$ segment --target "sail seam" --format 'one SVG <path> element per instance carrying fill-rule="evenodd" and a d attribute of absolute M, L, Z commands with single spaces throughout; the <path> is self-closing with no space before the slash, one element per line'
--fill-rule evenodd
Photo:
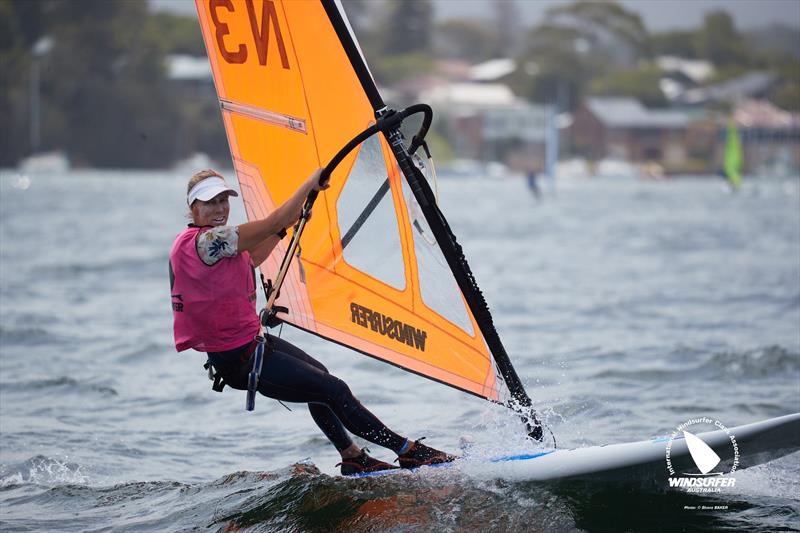
<path fill-rule="evenodd" d="M 498 400 L 454 384 L 420 372 L 374 354 L 344 343 L 336 339 L 324 335 L 318 332 L 307 329 L 297 324 L 285 320 L 286 323 L 295 328 L 306 332 L 372 358 L 391 365 L 410 373 L 415 374 L 432 381 L 440 383 L 447 386 L 475 396 L 499 404 L 503 403 Z M 474 384 L 478 387 L 485 388 L 483 384 L 462 376 L 453 373 L 424 361 L 420 361 L 425 365 L 434 368 L 444 373 L 456 376 L 466 382 Z M 328 326 L 331 330 L 340 331 L 336 327 Z M 496 389 L 491 392 L 500 392 Z"/>

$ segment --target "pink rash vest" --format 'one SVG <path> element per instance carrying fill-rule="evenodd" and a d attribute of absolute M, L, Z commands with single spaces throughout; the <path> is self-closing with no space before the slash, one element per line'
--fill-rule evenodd
<path fill-rule="evenodd" d="M 204 352 L 220 352 L 237 348 L 251 341 L 259 333 L 260 325 L 256 310 L 256 300 L 254 272 L 249 253 L 245 251 L 229 257 L 224 257 L 212 265 L 205 264 L 198 254 L 196 240 L 199 233 L 208 229 L 195 226 L 191 226 L 177 236 L 170 253 L 169 260 L 175 343 L 178 352 L 191 348 Z"/>

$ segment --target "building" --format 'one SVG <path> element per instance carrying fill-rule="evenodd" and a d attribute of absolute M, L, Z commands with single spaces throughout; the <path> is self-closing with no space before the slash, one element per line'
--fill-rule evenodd
<path fill-rule="evenodd" d="M 709 61 L 683 58 L 671 56 L 659 56 L 656 60 L 656 65 L 663 71 L 664 75 L 660 80 L 659 87 L 668 101 L 675 103 L 683 103 L 687 98 L 687 92 L 691 91 L 710 81 L 715 72 L 713 64 Z"/>
<path fill-rule="evenodd" d="M 727 103 L 740 102 L 746 99 L 762 98 L 766 96 L 777 80 L 777 76 L 772 73 L 755 71 L 746 73 L 740 76 L 714 85 L 690 89 L 675 98 L 675 102 L 681 104 L 699 106 L 717 103 Z"/>
<path fill-rule="evenodd" d="M 167 56 L 165 61 L 166 65 L 168 79 L 185 84 L 206 87 L 213 87 L 213 80 L 210 62 L 206 56 L 194 56 L 183 54 L 173 54 Z"/>
<path fill-rule="evenodd" d="M 645 108 L 640 102 L 631 98 L 588 98 L 574 113 L 573 122 L 569 129 L 573 151 L 592 160 L 611 158 L 634 162 L 659 162 L 665 169 L 682 168 L 688 158 L 688 153 L 685 140 L 687 128 L 691 119 L 684 111 L 652 109 Z"/>
<path fill-rule="evenodd" d="M 474 83 L 467 82 L 442 84 L 420 94 L 419 98 L 433 106 L 444 124 L 456 158 L 504 162 L 514 170 L 523 171 L 544 166 L 544 149 L 547 115 L 547 109 L 543 106 L 534 105 L 516 97 L 507 85 L 496 83 Z"/>

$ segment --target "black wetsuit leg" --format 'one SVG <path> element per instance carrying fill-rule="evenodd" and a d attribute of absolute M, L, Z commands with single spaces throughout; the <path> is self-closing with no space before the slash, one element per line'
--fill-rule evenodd
<path fill-rule="evenodd" d="M 340 452 L 353 444 L 347 430 L 375 444 L 397 451 L 404 446 L 406 439 L 393 432 L 355 398 L 346 383 L 329 373 L 326 367 L 302 350 L 282 339 L 270 335 L 268 340 L 269 352 L 265 355 L 258 390 L 262 395 L 281 401 L 308 404 L 311 416 L 329 440 Z M 232 388 L 246 390 L 249 365 L 241 362 L 246 356 L 249 344 L 236 349 L 224 352 L 208 353 L 209 357 L 215 368 Z"/>
<path fill-rule="evenodd" d="M 259 392 L 264 395 L 281 401 L 307 403 L 316 423 L 340 451 L 350 446 L 352 442 L 342 427 L 366 440 L 395 451 L 399 450 L 405 443 L 406 439 L 395 433 L 388 428 L 356 399 L 345 382 L 329 373 L 325 366 L 295 346 L 282 339 L 270 335 L 269 340 L 271 351 L 264 361 L 259 382 Z M 347 437 L 347 442 L 342 438 L 342 434 Z"/>

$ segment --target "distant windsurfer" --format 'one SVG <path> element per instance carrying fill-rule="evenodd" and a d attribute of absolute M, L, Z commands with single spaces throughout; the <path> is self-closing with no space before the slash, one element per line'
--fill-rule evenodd
<path fill-rule="evenodd" d="M 193 221 L 175 240 L 170 253 L 169 264 L 176 349 L 180 352 L 191 348 L 208 354 L 208 363 L 221 382 L 235 389 L 247 390 L 247 378 L 260 327 L 256 304 L 254 268 L 265 260 L 291 225 L 299 219 L 305 199 L 312 190 L 324 190 L 328 184 L 320 185 L 320 171 L 315 171 L 286 202 L 265 218 L 235 226 L 227 226 L 230 207 L 228 198 L 239 194 L 227 186 L 221 174 L 212 170 L 197 172 L 189 181 L 186 194 Z M 315 422 L 341 455 L 341 472 L 345 475 L 399 468 L 371 457 L 351 440 L 349 432 L 396 453 L 401 468 L 453 461 L 453 456 L 398 435 L 387 427 L 355 398 L 345 382 L 329 373 L 325 366 L 295 346 L 280 338 L 270 335 L 257 390 L 263 395 L 280 401 L 306 403 Z"/>
<path fill-rule="evenodd" d="M 531 191 L 536 199 L 539 200 L 541 199 L 541 191 L 538 184 L 538 177 L 536 171 L 533 169 L 529 169 L 526 176 L 529 190 Z"/>

